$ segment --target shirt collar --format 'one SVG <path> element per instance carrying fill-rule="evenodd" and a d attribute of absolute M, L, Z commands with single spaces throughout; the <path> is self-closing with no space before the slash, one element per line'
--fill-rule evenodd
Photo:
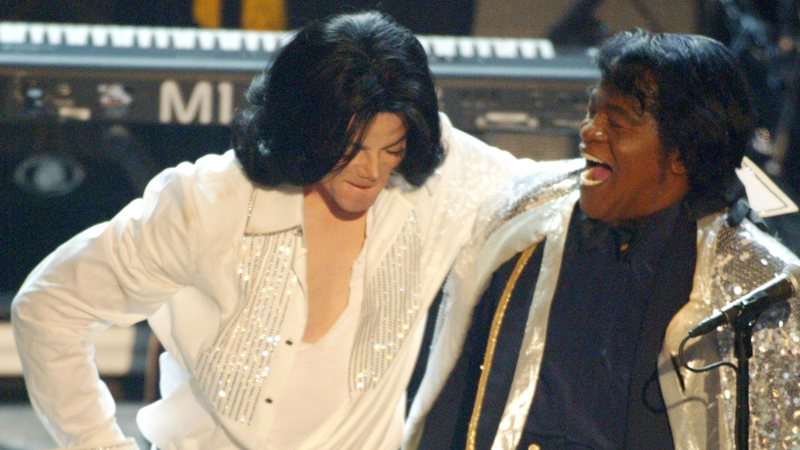
<path fill-rule="evenodd" d="M 643 258 L 648 260 L 653 251 L 659 253 L 656 248 L 659 242 L 664 242 L 671 231 L 682 207 L 681 201 L 675 204 L 647 216 L 625 221 L 619 224 L 613 225 L 587 217 L 580 208 L 579 204 L 576 204 L 578 235 L 578 247 L 581 252 L 587 252 L 601 247 L 612 246 L 617 259 Z"/>
<path fill-rule="evenodd" d="M 655 224 L 666 222 L 667 229 L 671 229 L 672 225 L 676 219 L 679 211 L 683 208 L 688 219 L 694 222 L 707 215 L 723 210 L 744 201 L 746 216 L 750 211 L 746 203 L 746 195 L 744 186 L 737 177 L 733 177 L 719 194 L 693 197 L 688 195 L 682 201 L 648 216 L 638 218 L 613 226 L 589 218 L 577 207 L 580 224 L 579 248 L 583 251 L 587 251 L 612 240 L 616 249 L 617 257 L 628 257 L 634 249 L 639 241 L 652 239 L 644 234 L 652 232 L 647 230 L 659 229 Z M 760 226 L 763 221 L 756 217 L 749 218 Z"/>
<path fill-rule="evenodd" d="M 255 196 L 246 231 L 248 233 L 260 234 L 284 231 L 297 227 L 302 227 L 303 221 L 303 191 L 302 187 L 287 185 L 283 185 L 273 188 L 267 188 L 255 187 Z"/>

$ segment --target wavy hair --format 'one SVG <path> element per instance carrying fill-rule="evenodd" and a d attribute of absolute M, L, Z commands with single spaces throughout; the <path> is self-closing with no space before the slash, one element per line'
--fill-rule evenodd
<path fill-rule="evenodd" d="M 598 60 L 603 82 L 622 94 L 636 97 L 645 111 L 652 113 L 658 123 L 659 137 L 666 148 L 677 148 L 688 172 L 690 187 L 688 199 L 723 196 L 730 183 L 735 179 L 735 168 L 739 167 L 754 132 L 754 115 L 750 91 L 745 78 L 730 51 L 718 41 L 699 35 L 652 33 L 638 29 L 614 35 L 601 46 Z"/>
<path fill-rule="evenodd" d="M 366 128 L 378 112 L 396 113 L 403 121 L 406 128 L 406 155 L 396 170 L 413 186 L 420 186 L 444 159 L 436 94 L 424 49 L 411 32 L 386 15 L 374 11 L 335 16 L 322 22 L 314 22 L 299 31 L 279 53 L 271 66 L 253 80 L 247 94 L 248 106 L 238 111 L 233 127 L 233 144 L 236 155 L 250 179 L 262 185 L 275 186 L 284 183 L 300 186 L 313 184 L 329 173 L 343 167 L 355 154 L 347 151 L 351 144 L 359 142 Z"/>

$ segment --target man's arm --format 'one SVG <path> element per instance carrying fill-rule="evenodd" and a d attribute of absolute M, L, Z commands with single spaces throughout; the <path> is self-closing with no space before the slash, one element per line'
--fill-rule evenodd
<path fill-rule="evenodd" d="M 131 203 L 109 222 L 97 225 L 79 234 L 60 247 L 35 268 L 23 284 L 12 305 L 12 324 L 30 398 L 45 427 L 60 446 L 136 448 L 135 442 L 125 439 L 115 420 L 115 403 L 105 384 L 100 380 L 94 360 L 93 334 L 112 325 L 127 326 L 142 320 L 152 313 L 188 280 L 193 258 L 189 243 L 193 240 L 187 220 L 193 207 L 184 190 L 179 169 L 164 172 L 151 182 L 143 198 Z"/>

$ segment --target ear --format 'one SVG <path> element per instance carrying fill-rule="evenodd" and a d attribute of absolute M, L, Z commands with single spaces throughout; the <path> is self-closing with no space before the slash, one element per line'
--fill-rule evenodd
<path fill-rule="evenodd" d="M 673 174 L 680 175 L 687 175 L 687 169 L 683 161 L 677 148 L 674 148 L 669 151 L 668 161 L 670 169 Z"/>

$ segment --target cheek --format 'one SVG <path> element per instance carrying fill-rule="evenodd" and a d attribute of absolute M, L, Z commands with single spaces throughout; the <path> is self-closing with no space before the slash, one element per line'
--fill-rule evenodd
<path fill-rule="evenodd" d="M 345 185 L 345 179 L 343 176 L 346 170 L 333 175 L 329 175 L 322 181 L 322 185 L 331 193 L 337 190 L 342 186 Z"/>
<path fill-rule="evenodd" d="M 402 161 L 402 158 L 391 157 L 393 158 L 388 159 L 381 164 L 382 172 L 386 175 L 390 174 L 399 166 Z"/>

